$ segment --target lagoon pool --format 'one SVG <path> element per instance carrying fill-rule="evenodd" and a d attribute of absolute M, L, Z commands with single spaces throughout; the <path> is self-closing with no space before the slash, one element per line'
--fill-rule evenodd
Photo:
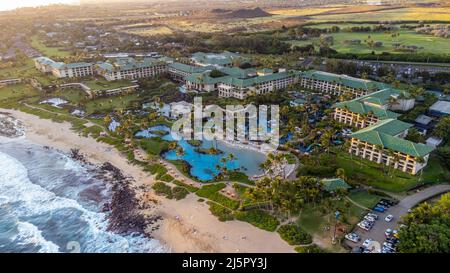
<path fill-rule="evenodd" d="M 259 167 L 260 164 L 266 160 L 266 156 L 262 153 L 248 149 L 244 149 L 232 146 L 219 141 L 203 141 L 199 148 L 207 149 L 213 147 L 223 152 L 223 153 L 215 155 L 199 153 L 194 146 L 189 144 L 186 140 L 178 140 L 178 145 L 183 148 L 183 154 L 178 156 L 175 150 L 168 151 L 162 156 L 168 160 L 184 160 L 191 166 L 190 173 L 192 176 L 202 181 L 210 181 L 220 172 L 216 168 L 217 165 L 221 165 L 220 160 L 221 158 L 226 157 L 230 154 L 233 154 L 235 158 L 232 162 L 227 162 L 227 168 L 233 170 L 240 171 L 250 176 L 262 174 L 263 172 Z M 158 137 L 171 142 L 173 139 L 170 133 L 170 128 L 163 125 L 158 125 L 145 130 L 140 131 L 135 135 L 138 137 L 149 138 Z M 165 131 L 169 134 L 162 136 L 152 133 L 156 131 Z"/>

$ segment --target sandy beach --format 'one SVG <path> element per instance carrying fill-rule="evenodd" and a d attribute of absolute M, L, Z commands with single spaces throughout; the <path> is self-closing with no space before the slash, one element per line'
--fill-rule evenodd
<path fill-rule="evenodd" d="M 236 221 L 220 222 L 208 211 L 208 205 L 197 201 L 198 197 L 192 193 L 184 199 L 179 201 L 165 199 L 149 193 L 140 195 L 142 202 L 152 202 L 157 199 L 158 205 L 144 212 L 154 215 L 161 215 L 163 219 L 158 230 L 153 232 L 154 238 L 165 244 L 170 251 L 175 252 L 228 252 L 233 253 L 240 252 L 244 253 L 273 252 L 294 252 L 293 248 L 281 239 L 278 234 L 261 230 L 245 222 Z M 133 177 L 136 188 L 149 188 L 154 182 L 154 178 L 137 167 L 128 163 L 126 158 L 111 146 L 107 144 L 98 142 L 94 139 L 89 137 L 83 137 L 72 131 L 70 123 L 56 123 L 50 120 L 40 119 L 39 117 L 18 111 L 5 109 L 0 109 L 0 111 L 9 113 L 26 124 L 26 140 L 39 145 L 52 147 L 68 153 L 72 149 L 78 149 L 92 164 L 101 164 L 108 162 L 121 170 L 124 175 Z"/>

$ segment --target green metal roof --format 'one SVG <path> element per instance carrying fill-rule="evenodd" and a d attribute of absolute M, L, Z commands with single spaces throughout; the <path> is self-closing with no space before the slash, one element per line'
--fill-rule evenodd
<path fill-rule="evenodd" d="M 175 62 L 170 64 L 169 63 L 169 67 L 182 71 L 186 73 L 202 73 L 208 70 L 211 70 L 215 68 L 213 67 L 208 66 L 206 67 L 201 67 L 193 66 L 177 62 Z"/>
<path fill-rule="evenodd" d="M 362 129 L 356 132 L 355 133 L 355 134 L 359 133 L 363 133 L 367 131 L 373 130 L 379 132 L 387 134 L 394 136 L 399 134 L 412 127 L 413 127 L 413 124 L 408 123 L 395 119 L 387 119 L 380 121 L 373 125 Z"/>
<path fill-rule="evenodd" d="M 349 189 L 352 187 L 346 183 L 343 179 L 339 178 L 332 178 L 330 179 L 322 179 L 321 181 L 323 185 L 324 190 L 328 192 L 332 192 L 337 190 L 340 189 L 345 189 L 343 190 Z"/>
<path fill-rule="evenodd" d="M 225 77 L 214 78 L 209 76 L 209 74 L 205 73 L 194 73 L 190 75 L 185 77 L 185 80 L 193 83 L 202 84 L 215 84 L 221 82 L 221 80 Z"/>
<path fill-rule="evenodd" d="M 433 151 L 435 149 L 433 147 L 420 143 L 416 143 L 391 135 L 384 132 L 395 131 L 399 131 L 395 129 L 389 127 L 399 125 L 399 123 L 392 123 L 391 125 L 383 124 L 377 124 L 367 127 L 363 129 L 352 134 L 351 137 L 355 138 L 361 141 L 369 143 L 373 145 L 378 145 L 386 149 L 390 149 L 394 151 L 400 152 L 412 156 L 417 157 L 421 157 L 425 156 Z"/>
<path fill-rule="evenodd" d="M 247 78 L 253 75 L 253 76 L 256 75 L 256 69 L 250 68 L 246 69 L 242 69 L 238 67 L 225 67 L 218 70 L 228 75 L 236 78 L 240 78 L 242 79 Z"/>
<path fill-rule="evenodd" d="M 192 57 L 196 62 L 204 64 L 217 65 L 228 65 L 232 63 L 234 59 L 238 59 L 243 57 L 239 54 L 226 51 L 225 51 L 221 53 L 210 53 L 198 52 L 193 54 Z"/>
<path fill-rule="evenodd" d="M 356 100 L 358 100 L 378 105 L 380 105 L 380 106 L 389 104 L 391 101 L 391 99 L 410 98 L 410 94 L 405 91 L 400 90 L 391 88 L 385 88 L 387 89 L 380 90 L 361 97 Z"/>
<path fill-rule="evenodd" d="M 245 79 L 240 79 L 232 77 L 225 77 L 221 78 L 221 82 L 238 87 L 239 88 L 244 88 L 256 85 L 265 83 L 270 81 L 282 79 L 290 77 L 294 75 L 293 73 L 289 72 L 281 72 L 279 73 L 273 73 L 273 74 L 256 77 Z"/>
<path fill-rule="evenodd" d="M 339 75 L 331 73 L 320 71 L 311 70 L 300 73 L 302 77 L 307 78 L 323 81 L 329 82 L 333 82 L 349 87 L 357 89 L 370 90 L 378 90 L 383 89 L 387 87 L 385 84 L 369 80 L 361 79 L 352 77 L 345 75 Z"/>
<path fill-rule="evenodd" d="M 351 112 L 355 113 L 368 115 L 370 113 L 374 116 L 380 119 L 394 118 L 394 119 L 401 115 L 378 106 L 370 105 L 366 104 L 358 99 L 359 100 L 354 100 L 337 103 L 334 107 L 337 108 L 346 109 Z"/>
<path fill-rule="evenodd" d="M 107 62 L 103 62 L 97 63 L 98 67 L 109 72 L 118 71 L 123 71 L 136 69 L 154 66 L 159 65 L 164 63 L 163 61 L 153 58 L 145 58 L 142 60 L 135 60 L 134 58 L 128 57 L 122 57 L 120 58 L 116 58 L 113 63 Z"/>

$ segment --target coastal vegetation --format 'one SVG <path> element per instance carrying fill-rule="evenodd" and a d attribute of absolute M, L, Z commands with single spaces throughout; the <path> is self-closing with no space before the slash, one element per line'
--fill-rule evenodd
<path fill-rule="evenodd" d="M 283 225 L 279 227 L 277 231 L 280 235 L 282 239 L 289 243 L 291 245 L 299 245 L 310 244 L 312 241 L 312 237 L 298 226 L 294 224 L 290 224 L 286 225 Z"/>
<path fill-rule="evenodd" d="M 279 224 L 279 220 L 265 211 L 261 210 L 250 210 L 248 211 L 238 211 L 235 213 L 236 219 L 242 221 L 247 222 L 257 227 L 267 231 L 271 231 L 271 232 L 275 231 Z"/>
<path fill-rule="evenodd" d="M 405 253 L 448 253 L 450 250 L 450 213 L 450 194 L 445 194 L 435 204 L 423 203 L 414 209 L 402 219 L 402 223 L 404 226 L 400 229 L 399 234 L 400 241 L 398 247 L 399 251 Z"/>

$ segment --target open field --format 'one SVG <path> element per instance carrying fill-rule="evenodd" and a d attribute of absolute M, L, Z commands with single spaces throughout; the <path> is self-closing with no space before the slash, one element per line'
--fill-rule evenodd
<path fill-rule="evenodd" d="M 286 9 L 282 9 L 268 10 L 269 13 L 276 15 L 299 16 L 308 16 L 315 15 L 327 12 L 336 10 L 340 10 L 340 8 L 338 7 L 318 7 L 316 8 Z"/>
<path fill-rule="evenodd" d="M 349 13 L 335 14 L 324 14 L 311 16 L 309 20 L 320 22 L 329 21 L 378 21 L 421 20 L 430 21 L 434 20 L 445 21 L 450 21 L 450 8 L 446 7 L 408 7 L 396 9 L 382 10 L 372 12 Z"/>
<path fill-rule="evenodd" d="M 390 33 L 380 32 L 352 32 L 342 31 L 343 28 L 355 26 L 371 26 L 367 24 L 360 25 L 352 24 L 326 24 L 324 25 L 316 25 L 310 26 L 316 28 L 323 28 L 335 25 L 341 27 L 341 32 L 335 33 L 330 33 L 329 35 L 333 36 L 333 43 L 331 47 L 341 53 L 352 53 L 359 54 L 370 53 L 373 51 L 378 54 L 384 52 L 389 52 L 395 54 L 408 54 L 408 52 L 400 52 L 395 50 L 393 46 L 396 42 L 406 46 L 417 46 L 421 48 L 417 50 L 417 53 L 446 54 L 450 54 L 450 40 L 446 38 L 434 37 L 436 36 L 417 33 L 413 30 L 399 29 L 392 32 L 395 33 L 399 33 L 398 37 L 392 37 Z M 308 40 L 294 41 L 290 41 L 293 45 L 302 46 L 309 44 L 313 44 L 317 46 L 320 44 L 319 38 L 315 38 Z M 376 42 L 378 41 L 383 43 L 382 46 L 376 47 L 369 47 L 364 41 L 368 39 L 369 35 L 372 40 Z M 361 44 L 350 44 L 344 42 L 351 40 L 360 40 Z"/>
<path fill-rule="evenodd" d="M 41 52 L 44 56 L 53 57 L 67 57 L 71 55 L 72 54 L 68 51 L 63 50 L 62 48 L 58 48 L 48 47 L 40 40 L 38 36 L 33 36 L 31 40 L 31 45 L 37 50 Z"/>

